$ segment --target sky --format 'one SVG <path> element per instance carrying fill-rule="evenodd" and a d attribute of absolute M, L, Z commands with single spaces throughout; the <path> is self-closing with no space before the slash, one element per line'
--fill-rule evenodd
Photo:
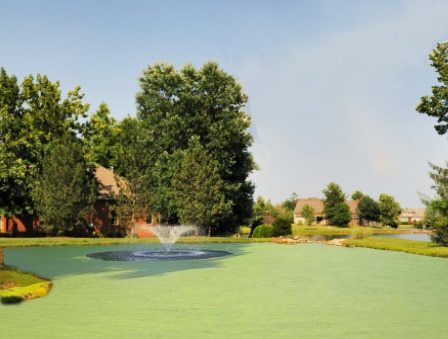
<path fill-rule="evenodd" d="M 377 200 L 382 192 L 391 195 L 405 208 L 422 207 L 420 194 L 432 196 L 428 162 L 443 166 L 448 161 L 447 136 L 439 136 L 434 129 L 435 120 L 415 110 L 422 96 L 431 94 L 431 86 L 437 85 L 437 75 L 427 57 L 437 43 L 448 39 L 448 2 L 444 0 L 208 0 L 89 0 L 67 1 L 0 0 L 0 67 L 17 76 L 20 82 L 28 75 L 46 74 L 52 82 L 59 81 L 64 96 L 79 84 L 92 114 L 103 101 L 117 120 L 136 115 L 135 95 L 140 91 L 139 81 L 144 69 L 157 62 L 171 63 L 178 69 L 189 62 L 199 69 L 207 61 L 216 61 L 223 70 L 236 78 L 249 98 L 245 111 L 252 116 L 252 126 L 249 131 L 255 139 L 250 149 L 259 168 L 249 176 L 256 186 L 255 194 L 277 205 L 295 193 L 301 198 L 314 197 L 324 198 L 322 192 L 331 181 L 337 183 L 349 198 L 356 189 Z"/>

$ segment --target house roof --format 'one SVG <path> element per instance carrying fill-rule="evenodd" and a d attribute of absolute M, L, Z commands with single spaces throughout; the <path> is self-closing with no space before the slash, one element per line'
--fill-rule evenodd
<path fill-rule="evenodd" d="M 308 198 L 304 199 L 299 199 L 296 204 L 296 206 L 293 213 L 298 215 L 301 214 L 301 211 L 304 205 L 308 204 L 309 205 L 314 209 L 316 215 L 317 214 L 323 214 L 324 206 L 324 201 L 323 199 L 315 198 Z M 352 214 L 356 214 L 357 212 L 357 208 L 359 201 L 355 200 L 356 201 L 352 201 L 346 200 L 345 202 L 349 207 L 351 215 Z"/>
<path fill-rule="evenodd" d="M 294 214 L 301 214 L 301 211 L 303 207 L 307 204 L 313 208 L 315 212 L 315 214 L 322 214 L 324 206 L 323 201 L 322 199 L 311 197 L 313 198 L 300 199 L 297 201 L 296 206 L 294 210 Z"/>
<path fill-rule="evenodd" d="M 425 213 L 425 209 L 421 208 L 406 208 L 408 209 L 404 209 L 400 215 L 399 218 L 424 218 Z"/>
<path fill-rule="evenodd" d="M 357 209 L 359 202 L 359 200 L 346 200 L 345 202 L 349 207 L 351 215 L 352 214 L 358 214 Z"/>
<path fill-rule="evenodd" d="M 119 192 L 119 188 L 116 181 L 115 174 L 110 170 L 102 166 L 98 166 L 95 172 L 95 176 L 99 184 L 98 199 L 110 199 L 114 196 L 117 196 Z"/>

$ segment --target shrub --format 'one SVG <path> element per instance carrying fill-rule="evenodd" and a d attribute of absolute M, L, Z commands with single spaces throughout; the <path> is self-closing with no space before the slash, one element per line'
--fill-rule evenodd
<path fill-rule="evenodd" d="M 252 229 L 248 226 L 240 226 L 239 229 L 239 233 L 242 234 L 250 234 L 251 230 Z"/>
<path fill-rule="evenodd" d="M 274 230 L 274 226 L 267 224 L 264 224 L 257 226 L 254 230 L 252 234 L 252 238 L 269 238 L 273 236 Z"/>
<path fill-rule="evenodd" d="M 371 229 L 362 229 L 361 227 L 357 227 L 353 229 L 352 234 L 352 239 L 363 239 L 372 236 L 373 232 Z"/>
<path fill-rule="evenodd" d="M 281 217 L 277 217 L 273 223 L 274 228 L 274 232 L 273 235 L 276 236 L 280 236 L 291 235 L 292 233 L 291 223 L 289 219 Z"/>

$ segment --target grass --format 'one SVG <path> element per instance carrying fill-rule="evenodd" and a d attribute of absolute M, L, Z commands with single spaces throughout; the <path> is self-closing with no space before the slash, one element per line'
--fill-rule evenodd
<path fill-rule="evenodd" d="M 33 274 L 22 272 L 13 268 L 4 266 L 0 266 L 0 296 L 2 304 L 18 303 L 24 300 L 32 299 L 44 296 L 48 293 L 51 288 L 52 284 L 51 282 Z"/>
<path fill-rule="evenodd" d="M 345 246 L 363 247 L 368 248 L 383 250 L 395 251 L 427 256 L 448 258 L 448 247 L 439 246 L 431 242 L 393 238 L 371 237 L 360 239 L 349 239 L 344 242 Z"/>
<path fill-rule="evenodd" d="M 350 235 L 354 232 L 365 232 L 387 234 L 392 234 L 409 233 L 409 226 L 396 229 L 392 228 L 379 228 L 360 226 L 354 226 L 342 227 L 322 225 L 314 225 L 310 226 L 302 225 L 292 225 L 292 231 L 293 235 Z"/>

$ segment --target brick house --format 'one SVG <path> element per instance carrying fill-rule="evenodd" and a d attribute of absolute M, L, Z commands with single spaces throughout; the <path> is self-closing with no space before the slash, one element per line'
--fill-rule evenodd
<path fill-rule="evenodd" d="M 98 166 L 95 172 L 95 176 L 98 182 L 99 186 L 96 200 L 94 204 L 94 212 L 91 217 L 86 223 L 91 225 L 95 230 L 103 233 L 120 233 L 120 228 L 112 208 L 115 203 L 119 190 L 115 175 L 112 171 L 101 166 Z M 39 221 L 30 217 L 25 218 L 13 217 L 9 218 L 5 216 L 1 216 L 0 221 L 0 233 L 8 233 L 12 236 L 31 236 L 39 234 Z"/>
<path fill-rule="evenodd" d="M 296 204 L 294 211 L 294 224 L 305 224 L 306 222 L 305 218 L 301 215 L 301 211 L 303 207 L 307 204 L 314 209 L 315 223 L 326 225 L 330 222 L 326 220 L 323 212 L 324 208 L 324 200 L 322 199 L 311 197 L 312 198 L 299 199 Z M 349 225 L 359 225 L 359 216 L 357 212 L 357 208 L 359 201 L 358 200 L 354 201 L 344 201 L 349 207 L 351 218 Z"/>

